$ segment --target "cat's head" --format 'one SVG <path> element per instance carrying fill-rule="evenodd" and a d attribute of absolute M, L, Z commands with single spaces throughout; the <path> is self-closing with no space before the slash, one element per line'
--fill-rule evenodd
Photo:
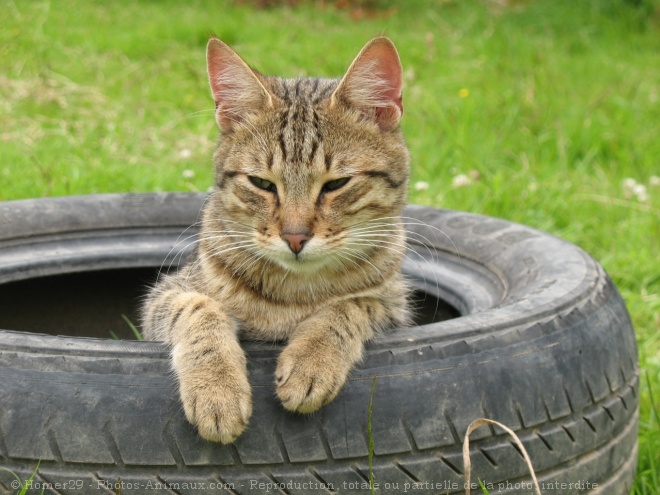
<path fill-rule="evenodd" d="M 207 50 L 207 61 L 210 83 L 216 106 L 216 120 L 221 130 L 221 137 L 215 155 L 216 186 L 210 200 L 210 210 L 215 220 L 213 227 L 235 241 L 235 245 L 293 272 L 309 273 L 323 267 L 363 264 L 377 250 L 399 258 L 403 251 L 399 215 L 406 202 L 409 171 L 408 153 L 399 126 L 402 110 L 402 69 L 396 49 L 389 39 L 379 36 L 365 45 L 341 79 L 285 79 L 264 76 L 252 69 L 228 46 L 216 38 L 210 39 Z"/>

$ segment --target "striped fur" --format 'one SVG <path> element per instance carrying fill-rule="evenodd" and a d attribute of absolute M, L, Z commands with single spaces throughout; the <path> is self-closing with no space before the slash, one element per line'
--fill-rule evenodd
<path fill-rule="evenodd" d="M 353 366 L 360 360 L 365 343 L 381 330 L 407 322 L 406 288 L 400 273 L 405 240 L 400 214 L 406 200 L 409 171 L 409 157 L 398 123 L 401 113 L 401 71 L 395 47 L 385 38 L 376 38 L 365 46 L 342 79 L 301 78 L 289 80 L 263 76 L 252 70 L 231 49 L 215 38 L 208 43 L 209 78 L 216 103 L 216 119 L 222 131 L 214 156 L 216 183 L 203 212 L 201 237 L 196 256 L 175 274 L 164 276 L 149 294 L 143 309 L 143 327 L 146 338 L 168 343 L 185 413 L 204 438 L 229 443 L 247 427 L 252 407 L 244 353 L 239 346 L 239 338 L 288 342 L 279 358 L 275 376 L 277 393 L 285 408 L 303 413 L 314 411 L 335 398 Z"/>

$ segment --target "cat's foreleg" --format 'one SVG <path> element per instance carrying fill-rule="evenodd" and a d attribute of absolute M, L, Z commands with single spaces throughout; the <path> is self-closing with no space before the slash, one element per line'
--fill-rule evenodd
<path fill-rule="evenodd" d="M 171 290 L 161 293 L 147 302 L 144 318 L 148 338 L 165 341 L 170 346 L 173 369 L 178 379 L 180 395 L 186 417 L 198 430 L 200 435 L 207 440 L 231 443 L 241 434 L 247 425 L 252 412 L 251 392 L 247 376 L 247 364 L 245 355 L 239 343 L 235 323 L 221 308 L 217 302 L 202 293 Z"/>
<path fill-rule="evenodd" d="M 344 384 L 352 367 L 361 359 L 365 343 L 373 337 L 376 329 L 385 325 L 389 319 L 386 309 L 380 301 L 368 298 L 355 298 L 336 303 L 321 310 L 299 324 L 279 358 L 276 370 L 276 381 L 277 393 L 286 409 L 303 413 L 313 412 L 334 399 Z"/>

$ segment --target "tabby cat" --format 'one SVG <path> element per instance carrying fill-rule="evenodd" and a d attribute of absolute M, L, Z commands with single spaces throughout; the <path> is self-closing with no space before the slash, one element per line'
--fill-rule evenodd
<path fill-rule="evenodd" d="M 238 338 L 288 342 L 278 358 L 275 375 L 276 393 L 286 409 L 309 414 L 333 400 L 344 384 L 352 367 L 361 359 L 365 343 L 384 329 L 407 322 L 407 289 L 400 272 L 405 240 L 400 214 L 406 202 L 410 160 L 399 125 L 402 112 L 402 70 L 396 49 L 390 40 L 381 36 L 367 43 L 341 79 L 265 77 L 248 66 L 231 48 L 215 37 L 207 45 L 207 68 L 221 136 L 214 157 L 216 183 L 204 208 L 198 249 L 192 260 L 176 273 L 162 277 L 145 300 L 142 321 L 146 339 L 163 341 L 169 346 L 185 414 L 203 438 L 230 444 L 245 430 L 253 409 L 245 357 Z"/>

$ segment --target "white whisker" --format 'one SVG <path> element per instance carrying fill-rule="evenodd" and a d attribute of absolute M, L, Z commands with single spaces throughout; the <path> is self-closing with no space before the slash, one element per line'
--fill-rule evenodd
<path fill-rule="evenodd" d="M 207 203 L 211 197 L 210 194 L 205 197 L 201 207 L 198 212 L 196 221 L 191 225 L 186 228 L 177 238 L 174 245 L 163 260 L 157 274 L 155 285 L 158 284 L 163 267 L 167 259 L 175 249 L 179 243 L 180 238 L 190 229 L 202 224 L 200 218 Z M 168 267 L 168 272 L 171 268 L 172 264 L 176 258 L 184 251 L 180 251 L 173 259 Z M 191 237 L 190 235 L 186 240 Z"/>
<path fill-rule="evenodd" d="M 415 261 L 406 254 L 390 246 L 392 245 L 401 248 L 405 251 L 406 249 L 406 245 L 389 241 L 385 241 L 381 239 L 375 239 L 372 241 L 368 239 L 362 239 L 358 242 L 353 242 L 354 245 L 359 245 L 376 248 L 382 248 L 392 250 L 402 255 L 406 259 L 414 265 L 419 266 L 419 261 Z M 436 273 L 432 271 L 433 276 L 436 288 L 440 288 Z M 422 256 L 422 261 L 431 267 L 431 260 Z M 439 299 L 436 299 L 436 305 L 434 311 L 434 317 L 437 313 L 439 308 Z M 430 256 L 432 259 L 432 254 L 429 247 L 426 246 L 429 251 Z"/>
<path fill-rule="evenodd" d="M 364 253 L 356 249 L 345 246 L 343 246 L 341 251 L 350 251 L 345 254 L 352 255 L 352 256 L 368 264 L 376 270 L 380 274 L 382 279 L 382 271 L 379 269 L 364 256 Z"/>

